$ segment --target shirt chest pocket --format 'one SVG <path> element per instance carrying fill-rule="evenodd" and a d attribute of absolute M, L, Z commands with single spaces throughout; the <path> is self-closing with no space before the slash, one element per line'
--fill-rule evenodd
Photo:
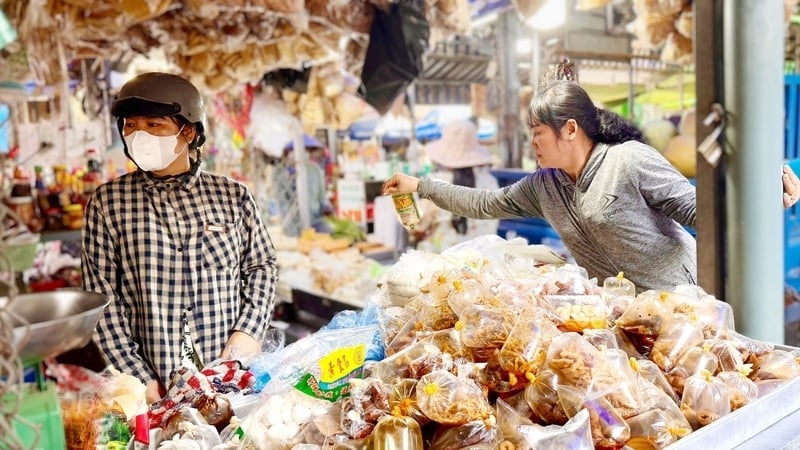
<path fill-rule="evenodd" d="M 206 223 L 202 232 L 202 256 L 204 267 L 209 268 L 232 270 L 238 267 L 240 258 L 241 236 L 235 223 Z"/>

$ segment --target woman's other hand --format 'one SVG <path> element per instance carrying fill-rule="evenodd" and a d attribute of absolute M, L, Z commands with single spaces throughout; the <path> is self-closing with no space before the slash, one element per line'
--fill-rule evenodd
<path fill-rule="evenodd" d="M 416 192 L 418 188 L 419 182 L 418 178 L 400 173 L 397 173 L 388 180 L 382 185 L 382 195 L 389 195 L 411 193 Z"/>
<path fill-rule="evenodd" d="M 250 335 L 240 331 L 234 331 L 228 340 L 220 356 L 221 360 L 238 359 L 247 358 L 256 356 L 261 353 L 261 343 Z"/>
<path fill-rule="evenodd" d="M 155 380 L 147 382 L 145 393 L 145 399 L 148 404 L 152 404 L 162 399 L 166 395 L 166 391 L 159 381 Z"/>
<path fill-rule="evenodd" d="M 783 173 L 782 177 L 784 194 L 783 192 L 783 202 L 784 208 L 788 208 L 792 206 L 800 200 L 800 180 L 792 169 L 788 165 L 784 164 L 783 167 Z"/>

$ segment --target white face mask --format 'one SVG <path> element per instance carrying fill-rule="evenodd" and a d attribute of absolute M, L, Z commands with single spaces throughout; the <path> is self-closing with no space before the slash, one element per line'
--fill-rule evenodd
<path fill-rule="evenodd" d="M 181 154 L 175 152 L 176 146 L 178 141 L 177 136 L 179 136 L 183 128 L 183 126 L 175 136 L 156 136 L 142 130 L 138 130 L 125 137 L 125 141 L 132 158 L 139 168 L 146 172 L 155 171 L 159 171 L 168 167 Z"/>

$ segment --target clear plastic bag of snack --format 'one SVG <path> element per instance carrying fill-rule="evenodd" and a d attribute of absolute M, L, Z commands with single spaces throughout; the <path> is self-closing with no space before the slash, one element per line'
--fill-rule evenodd
<path fill-rule="evenodd" d="M 609 313 L 608 318 L 608 322 L 609 328 L 614 327 L 618 318 L 625 312 L 635 300 L 635 297 L 631 296 L 618 296 L 607 298 L 606 301 Z"/>
<path fill-rule="evenodd" d="M 353 439 L 362 439 L 370 435 L 381 417 L 390 413 L 389 396 L 389 388 L 381 381 L 375 378 L 361 379 L 354 378 L 350 380 L 350 397 L 345 399 L 341 403 L 341 429 Z"/>
<path fill-rule="evenodd" d="M 450 294 L 448 298 L 448 302 L 452 310 L 459 316 L 466 307 L 478 304 L 488 304 L 492 295 L 479 280 L 472 278 L 467 278 L 455 283 L 455 288 Z"/>
<path fill-rule="evenodd" d="M 559 377 L 559 384 L 574 387 L 587 393 L 594 393 L 605 396 L 624 418 L 638 413 L 639 394 L 636 385 L 636 380 L 632 375 L 632 371 L 624 360 L 613 363 L 606 354 L 597 349 L 576 333 L 565 333 L 554 338 L 548 350 L 547 365 L 554 370 Z M 610 355 L 618 355 L 623 352 L 617 350 L 609 350 Z M 621 373 L 620 368 L 626 367 L 627 371 Z M 619 356 L 613 356 L 619 361 Z"/>
<path fill-rule="evenodd" d="M 466 378 L 460 378 L 447 371 L 440 370 L 428 374 L 422 377 L 417 386 L 417 402 L 421 411 L 430 419 L 445 425 L 462 425 L 475 420 L 485 420 L 492 416 L 494 411 L 480 387 L 473 380 Z"/>
<path fill-rule="evenodd" d="M 751 402 L 759 397 L 759 389 L 755 382 L 747 377 L 750 373 L 750 367 L 746 366 L 736 371 L 730 371 L 720 372 L 717 376 L 729 389 L 731 411 L 734 411 Z"/>
<path fill-rule="evenodd" d="M 702 370 L 701 372 L 686 379 L 680 406 L 682 412 L 693 428 L 698 429 L 730 413 L 730 397 L 727 385 L 721 380 L 715 377 L 708 370 Z"/>
<path fill-rule="evenodd" d="M 379 315 L 379 324 L 382 337 L 384 343 L 387 347 L 397 336 L 409 322 L 415 323 L 416 319 L 416 311 L 410 308 L 395 306 L 382 308 Z"/>
<path fill-rule="evenodd" d="M 498 357 L 499 363 L 502 368 L 518 377 L 528 378 L 536 375 L 544 364 L 546 359 L 548 347 L 552 339 L 560 333 L 554 324 L 547 318 L 540 314 L 522 314 L 514 326 L 499 353 Z"/>
<path fill-rule="evenodd" d="M 449 450 L 472 449 L 485 446 L 492 449 L 496 448 L 497 442 L 497 422 L 493 416 L 483 420 L 475 420 L 462 425 L 454 426 L 442 426 L 437 428 L 432 438 L 428 450 Z"/>
<path fill-rule="evenodd" d="M 432 336 L 428 336 L 423 339 L 375 364 L 372 368 L 372 375 L 386 383 L 391 383 L 398 379 L 409 378 L 418 379 L 428 373 L 438 370 L 450 370 L 455 366 L 451 355 L 443 352 L 432 343 Z"/>
<path fill-rule="evenodd" d="M 773 352 L 774 348 L 773 344 L 756 340 L 740 334 L 732 330 L 728 331 L 729 339 L 734 342 L 742 355 L 744 362 L 747 363 L 752 364 L 754 369 L 757 369 L 760 365 L 760 359 Z"/>
<path fill-rule="evenodd" d="M 405 320 L 408 316 L 408 319 L 401 327 L 396 330 L 390 340 L 386 341 L 385 355 L 388 357 L 393 355 L 403 350 L 416 343 L 418 339 L 418 332 L 417 319 L 418 315 L 415 313 L 409 316 L 405 315 L 396 318 L 399 320 Z"/>
<path fill-rule="evenodd" d="M 442 352 L 450 354 L 457 363 L 469 362 L 474 360 L 473 350 L 465 345 L 463 342 L 461 333 L 454 328 L 428 333 L 419 333 L 420 339 L 426 339 L 430 338 L 432 344 L 439 348 Z"/>
<path fill-rule="evenodd" d="M 634 373 L 636 374 L 645 382 L 651 383 L 657 387 L 667 395 L 676 405 L 680 402 L 679 398 L 667 379 L 666 375 L 661 370 L 654 362 L 646 359 L 637 359 L 630 356 L 629 363 Z"/>
<path fill-rule="evenodd" d="M 498 426 L 497 433 L 497 441 L 504 443 L 507 447 L 509 443 L 514 448 L 523 448 L 523 438 L 520 433 L 521 426 L 530 425 L 534 423 L 527 417 L 522 415 L 513 407 L 501 398 L 498 398 L 495 404 L 496 412 L 496 418 Z"/>
<path fill-rule="evenodd" d="M 612 298 L 624 296 L 627 297 L 636 297 L 636 289 L 635 284 L 625 277 L 623 272 L 619 272 L 616 277 L 608 277 L 604 279 L 601 290 L 601 295 L 608 304 Z"/>
<path fill-rule="evenodd" d="M 535 293 L 541 296 L 554 295 L 600 295 L 600 290 L 595 279 L 589 279 L 585 269 L 578 266 L 568 264 L 560 267 L 553 272 L 546 273 L 547 280 L 542 287 L 541 291 Z"/>
<path fill-rule="evenodd" d="M 581 409 L 578 413 L 568 420 L 563 426 L 554 424 L 545 426 L 534 424 L 520 426 L 521 445 L 513 444 L 515 449 L 520 450 L 551 449 L 590 450 L 595 450 L 592 438 L 590 423 L 590 412 L 586 409 Z M 509 448 L 505 447 L 501 443 L 500 449 Z"/>
<path fill-rule="evenodd" d="M 721 372 L 728 371 L 738 371 L 745 366 L 744 359 L 740 351 L 733 341 L 725 339 L 714 339 L 709 341 L 711 346 L 711 352 L 716 355 L 719 362 L 718 370 Z"/>
<path fill-rule="evenodd" d="M 582 333 L 585 340 L 599 350 L 612 349 L 619 349 L 616 336 L 608 329 L 587 329 Z"/>
<path fill-rule="evenodd" d="M 615 322 L 615 327 L 622 330 L 641 355 L 648 355 L 658 337 L 673 320 L 673 305 L 669 302 L 670 294 L 662 291 L 646 291 L 638 296 L 635 300 Z"/>
<path fill-rule="evenodd" d="M 539 372 L 538 376 L 530 381 L 524 392 L 525 399 L 537 418 L 544 424 L 564 425 L 569 419 L 559 401 L 557 390 L 558 384 L 558 376 L 551 369 L 546 369 Z"/>
<path fill-rule="evenodd" d="M 734 318 L 732 306 L 713 297 L 707 295 L 699 299 L 695 299 L 685 295 L 686 299 L 677 302 L 675 308 L 675 314 L 690 317 L 700 323 L 702 327 L 712 327 L 720 332 L 722 330 L 734 330 Z"/>
<path fill-rule="evenodd" d="M 702 328 L 697 320 L 693 317 L 679 317 L 672 322 L 670 326 L 659 335 L 654 344 L 650 354 L 650 359 L 658 365 L 664 372 L 669 372 L 685 351 L 702 343 L 704 339 Z"/>
<path fill-rule="evenodd" d="M 609 312 L 605 302 L 600 295 L 545 295 L 545 300 L 552 306 L 555 311 L 558 322 L 559 329 L 563 331 L 568 331 L 581 332 L 585 329 L 605 329 L 608 324 L 608 318 Z"/>
<path fill-rule="evenodd" d="M 447 297 L 441 298 L 431 296 L 428 302 L 424 303 L 417 316 L 416 329 L 420 331 L 437 331 L 452 328 L 458 320 L 458 317 L 450 307 L 448 302 Z"/>
<path fill-rule="evenodd" d="M 654 384 L 641 379 L 639 384 L 643 400 L 641 406 L 641 413 L 656 410 L 662 411 L 670 420 L 676 432 L 679 432 L 681 429 L 691 431 L 692 427 L 684 416 L 679 406 L 680 401 L 676 402 L 665 392 Z M 676 433 L 682 435 L 686 433 Z"/>
<path fill-rule="evenodd" d="M 547 365 L 559 376 L 559 383 L 579 388 L 585 390 L 604 390 L 623 381 L 627 381 L 623 375 L 616 372 L 611 364 L 601 351 L 594 347 L 579 334 L 571 332 L 558 335 L 552 340 L 547 352 Z"/>
<path fill-rule="evenodd" d="M 700 346 L 689 348 L 680 358 L 673 369 L 666 373 L 667 378 L 670 384 L 678 395 L 682 395 L 686 379 L 691 376 L 699 374 L 704 370 L 713 374 L 717 372 L 719 367 L 719 361 L 717 356 L 711 352 L 711 341 L 705 341 Z"/>
<path fill-rule="evenodd" d="M 626 445 L 634 450 L 661 449 L 666 447 L 692 431 L 691 427 L 683 416 L 679 412 L 678 421 L 663 410 L 655 409 L 643 413 L 627 420 L 630 430 L 631 437 Z"/>
<path fill-rule="evenodd" d="M 422 293 L 429 294 L 434 300 L 445 300 L 449 296 L 451 292 L 455 290 L 458 284 L 463 282 L 463 278 L 459 271 L 454 269 L 436 271 L 432 276 L 429 282 L 421 286 L 420 290 Z"/>
<path fill-rule="evenodd" d="M 623 351 L 631 357 L 634 357 L 638 359 L 642 359 L 646 357 L 640 353 L 637 348 L 625 333 L 621 329 L 615 326 L 609 330 L 614 336 L 617 344 L 617 348 Z"/>
<path fill-rule="evenodd" d="M 486 391 L 506 395 L 519 392 L 525 387 L 525 379 L 507 371 L 501 367 L 499 360 L 500 349 L 489 349 L 491 352 L 488 356 L 485 362 L 471 365 L 462 365 L 459 369 L 459 377 L 462 373 L 472 379 Z M 473 372 L 467 373 L 464 369 L 469 370 L 470 366 Z"/>
<path fill-rule="evenodd" d="M 430 421 L 422 412 L 419 408 L 417 401 L 416 388 L 419 380 L 411 379 L 401 379 L 390 385 L 389 392 L 389 407 L 392 415 L 410 417 L 415 419 L 421 426 L 426 424 Z"/>
<path fill-rule="evenodd" d="M 420 427 L 416 420 L 409 417 L 395 416 L 388 415 L 381 418 L 378 422 L 372 436 L 372 448 L 375 450 L 391 450 L 402 449 L 423 448 L 423 441 Z"/>
<path fill-rule="evenodd" d="M 588 410 L 592 439 L 595 448 L 608 449 L 622 449 L 630 437 L 630 429 L 627 423 L 613 406 L 602 396 L 591 394 L 587 395 L 575 387 L 558 385 L 558 394 L 560 401 L 569 417 L 574 417 L 583 409 Z"/>
<path fill-rule="evenodd" d="M 519 312 L 506 308 L 491 308 L 477 305 L 465 308 L 462 312 L 456 327 L 462 334 L 462 340 L 467 347 L 480 348 L 501 348 L 505 342 L 519 315 Z"/>
<path fill-rule="evenodd" d="M 755 381 L 762 381 L 774 379 L 788 380 L 800 376 L 800 367 L 795 356 L 790 352 L 783 350 L 774 350 L 771 352 L 761 357 L 752 377 Z"/>

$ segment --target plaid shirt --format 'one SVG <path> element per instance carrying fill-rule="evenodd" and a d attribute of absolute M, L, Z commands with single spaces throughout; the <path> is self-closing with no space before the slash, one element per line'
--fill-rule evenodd
<path fill-rule="evenodd" d="M 183 177 L 160 180 L 140 171 L 125 175 L 98 188 L 87 207 L 82 237 L 83 241 L 82 265 L 84 289 L 109 295 L 110 302 L 98 324 L 95 339 L 115 367 L 136 376 L 145 383 L 156 379 L 167 385 L 170 371 L 180 367 L 184 314 L 187 319 L 198 355 L 206 364 L 218 358 L 232 331 L 242 331 L 262 341 L 268 328 L 274 302 L 277 271 L 274 249 L 250 191 L 240 183 L 196 169 Z"/>

